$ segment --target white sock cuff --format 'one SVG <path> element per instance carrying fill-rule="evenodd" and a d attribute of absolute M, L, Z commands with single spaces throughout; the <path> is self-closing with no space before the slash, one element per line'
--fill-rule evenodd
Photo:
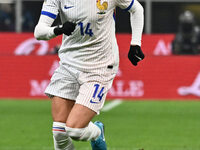
<path fill-rule="evenodd" d="M 90 128 L 91 128 L 96 131 L 96 132 L 95 136 L 90 140 L 95 140 L 99 137 L 101 133 L 101 129 L 96 125 L 92 122 L 90 122 L 88 126 Z"/>
<path fill-rule="evenodd" d="M 70 137 L 66 134 L 65 127 L 65 123 L 61 122 L 53 122 L 53 128 L 52 130 L 54 142 L 54 149 L 57 150 L 75 150 L 74 146 Z"/>
<path fill-rule="evenodd" d="M 72 128 L 65 126 L 65 129 L 67 133 L 67 135 L 74 139 L 78 139 L 77 140 L 81 137 L 84 132 L 84 130 L 87 128 Z"/>
<path fill-rule="evenodd" d="M 67 135 L 71 137 L 72 139 L 77 140 L 85 141 L 94 140 L 101 134 L 101 130 L 96 125 L 91 122 L 90 122 L 87 127 L 83 128 L 71 128 L 66 126 L 65 128 Z"/>
<path fill-rule="evenodd" d="M 66 124 L 62 122 L 53 122 L 53 126 L 64 127 L 65 127 Z"/>
<path fill-rule="evenodd" d="M 53 124 L 52 131 L 56 131 L 65 132 L 65 123 L 59 122 L 53 122 Z"/>

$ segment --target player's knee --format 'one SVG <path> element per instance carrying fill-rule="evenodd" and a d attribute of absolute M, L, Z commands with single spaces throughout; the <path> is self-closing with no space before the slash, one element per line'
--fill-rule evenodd
<path fill-rule="evenodd" d="M 71 128 L 66 126 L 65 128 L 67 135 L 73 139 L 74 140 L 82 141 L 86 141 L 89 139 L 85 136 L 84 132 L 85 134 L 85 128 Z"/>

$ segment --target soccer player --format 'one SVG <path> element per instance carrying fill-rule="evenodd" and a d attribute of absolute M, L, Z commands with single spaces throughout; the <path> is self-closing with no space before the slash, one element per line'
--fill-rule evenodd
<path fill-rule="evenodd" d="M 130 17 L 132 32 L 132 39 L 130 43 L 130 49 L 128 55 L 129 59 L 133 65 L 137 65 L 137 63 L 145 57 L 141 49 L 141 39 L 144 21 L 143 8 L 137 0 L 44 0 L 40 18 L 34 32 L 36 39 L 41 40 L 47 40 L 63 34 L 62 44 L 58 52 L 60 60 L 60 65 L 55 71 L 45 92 L 52 100 L 53 133 L 54 145 L 55 150 L 75 150 L 72 140 L 85 141 L 91 141 L 92 150 L 107 150 L 104 134 L 104 125 L 100 122 L 92 122 L 93 117 L 99 113 L 104 104 L 107 93 L 111 86 L 118 69 L 119 59 L 118 48 L 115 36 L 115 21 L 113 16 L 116 6 L 130 12 Z M 60 15 L 62 25 L 51 27 L 58 14 Z"/>

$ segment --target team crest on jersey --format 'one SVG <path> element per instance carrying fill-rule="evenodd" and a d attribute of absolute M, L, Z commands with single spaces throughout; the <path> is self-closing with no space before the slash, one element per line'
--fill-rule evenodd
<path fill-rule="evenodd" d="M 96 5 L 99 10 L 98 14 L 105 14 L 107 9 L 108 9 L 108 2 L 105 0 L 97 0 L 97 1 Z M 102 3 L 102 1 L 103 1 L 103 2 Z"/>

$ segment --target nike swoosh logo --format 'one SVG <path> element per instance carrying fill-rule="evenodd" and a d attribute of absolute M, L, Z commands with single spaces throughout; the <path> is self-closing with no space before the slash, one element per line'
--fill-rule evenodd
<path fill-rule="evenodd" d="M 96 104 L 100 102 L 96 102 L 91 99 L 90 102 L 91 103 Z"/>
<path fill-rule="evenodd" d="M 73 7 L 75 6 L 70 6 L 66 7 L 68 6 L 64 6 L 65 9 L 69 9 Z"/>
<path fill-rule="evenodd" d="M 136 57 L 140 60 L 142 60 L 142 58 L 141 58 L 136 55 L 134 56 Z"/>

